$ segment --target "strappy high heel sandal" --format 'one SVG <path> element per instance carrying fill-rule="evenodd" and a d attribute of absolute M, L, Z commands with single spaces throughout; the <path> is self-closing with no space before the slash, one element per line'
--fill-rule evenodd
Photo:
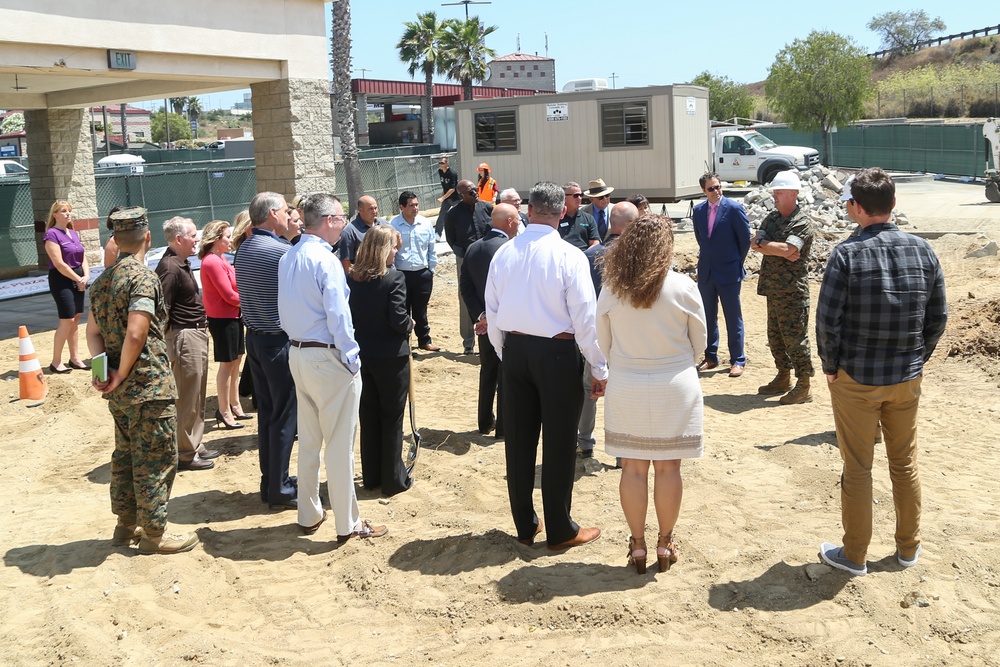
<path fill-rule="evenodd" d="M 660 572 L 667 572 L 673 563 L 677 562 L 679 552 L 673 540 L 673 531 L 669 531 L 666 535 L 658 534 L 657 553 L 657 558 L 658 568 Z"/>
<path fill-rule="evenodd" d="M 628 548 L 628 565 L 634 564 L 637 574 L 646 574 L 647 552 L 644 537 L 634 537 L 630 536 Z"/>

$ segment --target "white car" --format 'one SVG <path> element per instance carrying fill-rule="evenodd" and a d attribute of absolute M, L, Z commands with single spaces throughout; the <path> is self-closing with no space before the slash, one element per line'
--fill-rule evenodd
<path fill-rule="evenodd" d="M 11 176 L 28 176 L 28 170 L 18 162 L 11 160 L 0 160 L 0 177 Z"/>

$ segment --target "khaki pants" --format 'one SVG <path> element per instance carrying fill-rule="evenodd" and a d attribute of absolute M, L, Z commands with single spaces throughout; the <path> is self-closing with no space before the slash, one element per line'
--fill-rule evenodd
<path fill-rule="evenodd" d="M 883 431 L 896 515 L 895 540 L 898 554 L 907 560 L 913 558 L 920 543 L 921 490 L 917 465 L 916 420 L 922 378 L 885 386 L 862 385 L 856 382 L 840 368 L 836 382 L 829 385 L 839 447 L 843 461 L 842 486 L 843 555 L 855 563 L 864 564 L 872 534 L 872 470 L 876 432 L 880 421 Z"/>
<path fill-rule="evenodd" d="M 188 329 L 168 329 L 165 339 L 168 354 L 177 389 L 178 398 L 176 402 L 177 422 L 177 444 L 179 460 L 183 462 L 190 462 L 198 455 L 208 452 L 202 442 L 205 426 L 205 409 L 207 389 L 208 361 L 208 331 L 204 329 L 186 328 Z"/>

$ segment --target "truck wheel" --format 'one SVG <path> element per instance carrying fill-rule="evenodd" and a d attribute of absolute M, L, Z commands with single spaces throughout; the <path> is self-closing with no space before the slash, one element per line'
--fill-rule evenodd
<path fill-rule="evenodd" d="M 773 167 L 765 171 L 761 182 L 765 185 L 770 184 L 771 182 L 777 174 L 785 170 L 780 167 Z"/>
<path fill-rule="evenodd" d="M 985 188 L 986 197 L 991 202 L 996 203 L 1000 203 L 1000 184 L 995 181 L 988 183 Z"/>

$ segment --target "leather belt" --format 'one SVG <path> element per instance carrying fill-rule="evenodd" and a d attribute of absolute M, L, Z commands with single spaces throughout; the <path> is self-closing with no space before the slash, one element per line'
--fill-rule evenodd
<path fill-rule="evenodd" d="M 334 344 L 309 341 L 303 341 L 289 340 L 290 345 L 299 348 L 317 348 L 336 349 Z"/>
<path fill-rule="evenodd" d="M 204 330 L 208 328 L 207 322 L 191 325 L 171 326 L 170 329 L 173 330 L 191 329 Z"/>
<path fill-rule="evenodd" d="M 567 340 L 571 340 L 575 339 L 575 335 L 571 333 L 566 332 L 562 332 L 555 335 L 551 337 L 552 339 Z M 532 334 L 527 334 L 517 331 L 512 331 L 508 333 L 515 335 L 530 336 Z M 534 337 L 540 337 L 539 335 Z"/>

